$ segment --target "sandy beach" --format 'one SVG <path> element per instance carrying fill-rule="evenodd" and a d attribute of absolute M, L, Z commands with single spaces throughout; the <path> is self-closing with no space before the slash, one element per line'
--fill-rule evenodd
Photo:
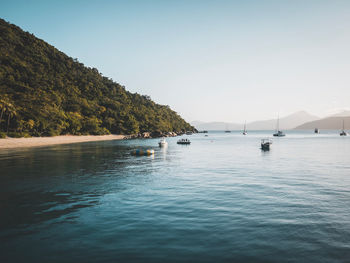
<path fill-rule="evenodd" d="M 0 150 L 3 149 L 22 148 L 31 147 L 46 146 L 62 144 L 66 144 L 97 141 L 116 140 L 124 139 L 125 135 L 107 135 L 97 136 L 91 135 L 85 136 L 81 136 L 63 135 L 65 136 L 45 137 L 19 138 L 10 138 L 0 139 Z"/>

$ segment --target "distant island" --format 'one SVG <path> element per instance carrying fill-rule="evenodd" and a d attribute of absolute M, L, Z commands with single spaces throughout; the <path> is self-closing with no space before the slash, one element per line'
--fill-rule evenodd
<path fill-rule="evenodd" d="M 280 129 L 285 130 L 299 129 L 300 130 L 314 130 L 315 128 L 324 129 L 336 130 L 342 128 L 342 122 L 344 119 L 344 128 L 349 130 L 350 126 L 350 111 L 345 110 L 338 113 L 324 118 L 320 118 L 309 113 L 304 111 L 299 111 L 287 116 L 280 118 L 279 123 Z M 243 130 L 244 124 L 231 123 L 223 122 L 205 122 L 195 121 L 190 123 L 199 130 L 224 130 L 228 129 L 233 130 Z M 246 125 L 248 130 L 274 130 L 276 126 L 277 119 L 272 119 L 268 120 L 264 120 L 251 122 Z"/>
<path fill-rule="evenodd" d="M 318 117 L 310 114 L 304 111 L 299 111 L 293 114 L 280 118 L 279 123 L 281 129 L 286 130 L 295 128 L 297 126 L 307 122 L 319 119 Z M 234 130 L 243 130 L 244 124 L 231 123 L 219 122 L 192 122 L 191 124 L 195 126 L 199 130 L 223 130 L 227 129 Z M 250 122 L 246 125 L 248 130 L 274 130 L 276 127 L 277 119 L 268 119 L 270 120 L 265 120 Z M 277 112 L 276 115 L 277 118 Z"/>
<path fill-rule="evenodd" d="M 71 135 L 138 134 L 143 133 L 161 135 L 166 132 L 182 133 L 186 131 L 195 131 L 195 129 L 168 106 L 156 104 L 149 96 L 128 92 L 123 86 L 104 76 L 95 68 L 86 67 L 76 59 L 70 57 L 42 40 L 14 25 L 0 18 L 0 137 L 17 137 Z"/>
<path fill-rule="evenodd" d="M 300 130 L 306 130 L 318 128 L 319 129 L 324 129 L 324 130 L 328 129 L 335 130 L 341 130 L 342 128 L 343 120 L 344 122 L 344 129 L 349 129 L 350 127 L 350 116 L 332 116 L 330 117 L 329 117 L 314 121 L 305 123 L 301 125 L 296 127 L 295 129 Z"/>

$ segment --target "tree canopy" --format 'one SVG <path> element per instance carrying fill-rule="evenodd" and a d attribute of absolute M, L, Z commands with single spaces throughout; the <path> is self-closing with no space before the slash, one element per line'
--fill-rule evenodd
<path fill-rule="evenodd" d="M 133 134 L 148 131 L 176 132 L 195 129 L 166 105 L 156 104 L 147 96 L 129 92 L 123 86 L 104 76 L 97 69 L 87 67 L 42 40 L 12 24 L 0 19 L 0 132 L 9 132 L 16 135 L 43 136 L 49 136 L 67 134 L 79 135 L 84 134 Z"/>

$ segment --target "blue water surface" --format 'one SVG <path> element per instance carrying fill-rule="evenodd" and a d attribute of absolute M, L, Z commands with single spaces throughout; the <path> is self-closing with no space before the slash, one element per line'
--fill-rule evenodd
<path fill-rule="evenodd" d="M 271 136 L 272 132 L 251 131 L 246 137 L 239 133 L 209 132 L 206 138 L 204 133 L 187 136 L 192 142 L 190 146 L 176 144 L 178 138 L 167 138 L 169 147 L 161 150 L 157 145 L 158 139 L 95 142 L 26 149 L 0 150 L 0 262 L 350 262 L 350 137 L 340 137 L 336 130 L 315 135 L 311 132 L 289 131 L 284 138 L 274 138 L 270 152 L 260 151 L 260 139 Z M 139 149 L 155 149 L 154 157 L 135 157 L 130 155 L 130 150 Z"/>

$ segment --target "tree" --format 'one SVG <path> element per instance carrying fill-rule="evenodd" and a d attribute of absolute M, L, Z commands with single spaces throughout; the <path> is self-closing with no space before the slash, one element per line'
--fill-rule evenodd
<path fill-rule="evenodd" d="M 69 57 L 52 46 L 30 34 L 25 32 L 18 27 L 0 19 L 0 131 L 15 131 L 20 133 L 24 132 L 34 136 L 68 134 L 99 134 L 118 133 L 129 134 L 141 132 L 189 130 L 194 129 L 175 112 L 167 106 L 156 104 L 149 96 L 128 92 L 125 87 L 117 83 L 110 78 L 104 76 L 96 69 L 86 67 L 76 59 Z"/>
<path fill-rule="evenodd" d="M 17 115 L 17 113 L 15 107 L 10 103 L 9 102 L 6 106 L 6 114 L 8 115 L 7 122 L 7 129 L 6 133 L 8 134 L 10 124 L 10 120 L 12 117 Z"/>

